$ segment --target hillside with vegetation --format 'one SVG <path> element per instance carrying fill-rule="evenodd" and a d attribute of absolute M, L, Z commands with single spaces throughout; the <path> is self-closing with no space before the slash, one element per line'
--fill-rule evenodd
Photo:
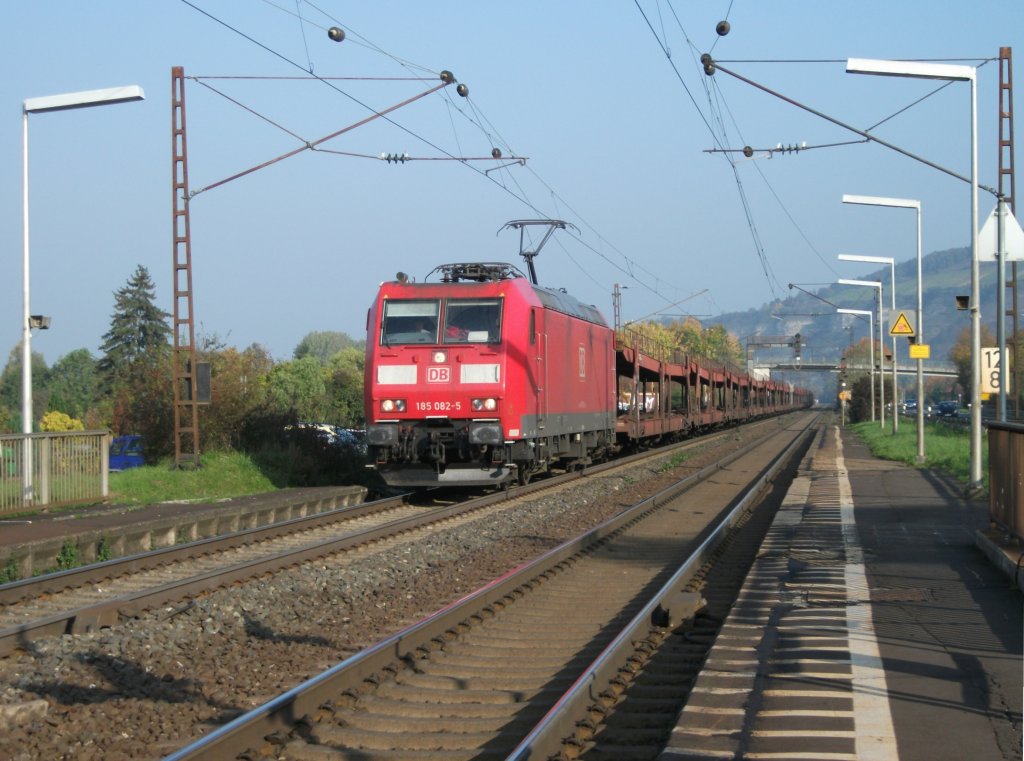
<path fill-rule="evenodd" d="M 710 320 L 707 324 L 718 324 L 737 337 L 745 349 L 750 337 L 801 335 L 802 347 L 799 362 L 836 364 L 856 346 L 867 343 L 868 322 L 855 316 L 837 314 L 838 307 L 865 310 L 876 310 L 875 289 L 834 284 L 795 283 L 789 288 L 787 297 L 741 312 L 727 313 Z M 970 294 L 970 248 L 964 247 L 930 253 L 922 259 L 924 341 L 930 346 L 932 360 L 943 363 L 965 359 L 954 347 L 966 341 L 970 324 L 969 312 L 957 309 L 956 297 Z M 997 273 L 994 264 L 982 262 L 980 268 L 984 345 L 994 345 L 995 326 Z M 913 315 L 916 309 L 917 289 L 917 260 L 913 258 L 896 264 L 896 307 Z M 885 308 L 890 304 L 890 268 L 886 265 L 875 269 L 872 265 L 836 262 L 837 277 L 883 282 Z M 835 377 L 792 372 L 787 377 L 794 382 L 815 387 L 827 396 L 834 396 Z M 754 355 L 760 360 L 793 362 L 793 350 L 760 350 Z M 910 363 L 907 339 L 897 339 L 897 358 L 900 363 Z M 955 383 L 944 383 L 936 393 L 947 396 L 956 393 Z M 887 323 L 883 328 L 888 357 L 891 347 Z"/>

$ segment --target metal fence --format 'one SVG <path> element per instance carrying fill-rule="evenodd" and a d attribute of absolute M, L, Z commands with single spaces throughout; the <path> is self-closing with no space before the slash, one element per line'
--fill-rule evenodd
<path fill-rule="evenodd" d="M 989 451 L 989 514 L 992 522 L 1019 539 L 1024 538 L 1024 456 L 1024 424 L 992 421 L 987 423 Z"/>
<path fill-rule="evenodd" d="M 107 431 L 72 432 L 0 435 L 0 514 L 31 510 L 44 510 L 50 507 L 104 500 L 109 494 L 109 459 L 110 436 Z"/>

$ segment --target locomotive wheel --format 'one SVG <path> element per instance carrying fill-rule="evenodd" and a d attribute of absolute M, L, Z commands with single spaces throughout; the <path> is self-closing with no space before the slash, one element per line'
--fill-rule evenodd
<path fill-rule="evenodd" d="M 524 463 L 520 463 L 517 469 L 517 474 L 516 476 L 517 482 L 520 486 L 524 486 L 529 483 L 533 474 Z"/>

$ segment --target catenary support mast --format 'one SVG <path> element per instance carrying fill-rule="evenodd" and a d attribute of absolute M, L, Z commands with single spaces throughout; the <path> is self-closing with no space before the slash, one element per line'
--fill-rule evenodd
<path fill-rule="evenodd" d="M 1012 48 L 1002 46 L 999 57 L 1000 67 L 999 83 L 998 192 L 1006 201 L 1012 213 L 1016 216 L 1015 202 L 1012 88 Z M 1022 343 L 1019 331 L 1019 310 L 1018 265 L 1015 260 L 1011 264 L 1011 276 L 1007 286 L 1009 305 L 1005 315 L 1000 315 L 1000 319 L 1010 318 L 1012 367 L 1012 379 L 1011 392 L 1014 405 L 1014 418 L 1021 419 L 1021 382 L 1024 377 L 1024 359 L 1021 355 Z"/>
<path fill-rule="evenodd" d="M 172 184 L 173 206 L 172 226 L 173 244 L 174 321 L 173 375 L 174 432 L 175 444 L 175 467 L 198 467 L 200 463 L 198 405 L 196 374 L 195 329 L 193 305 L 191 255 L 184 76 L 183 67 L 172 67 Z"/>

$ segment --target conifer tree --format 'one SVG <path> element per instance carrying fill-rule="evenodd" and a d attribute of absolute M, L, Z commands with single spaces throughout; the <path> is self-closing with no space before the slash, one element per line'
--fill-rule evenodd
<path fill-rule="evenodd" d="M 140 359 L 161 357 L 168 352 L 171 330 L 167 323 L 170 315 L 155 305 L 155 287 L 145 266 L 139 265 L 125 286 L 114 292 L 115 304 L 110 330 L 104 334 L 101 349 L 103 356 L 99 361 L 98 368 L 108 381 L 130 369 Z"/>

